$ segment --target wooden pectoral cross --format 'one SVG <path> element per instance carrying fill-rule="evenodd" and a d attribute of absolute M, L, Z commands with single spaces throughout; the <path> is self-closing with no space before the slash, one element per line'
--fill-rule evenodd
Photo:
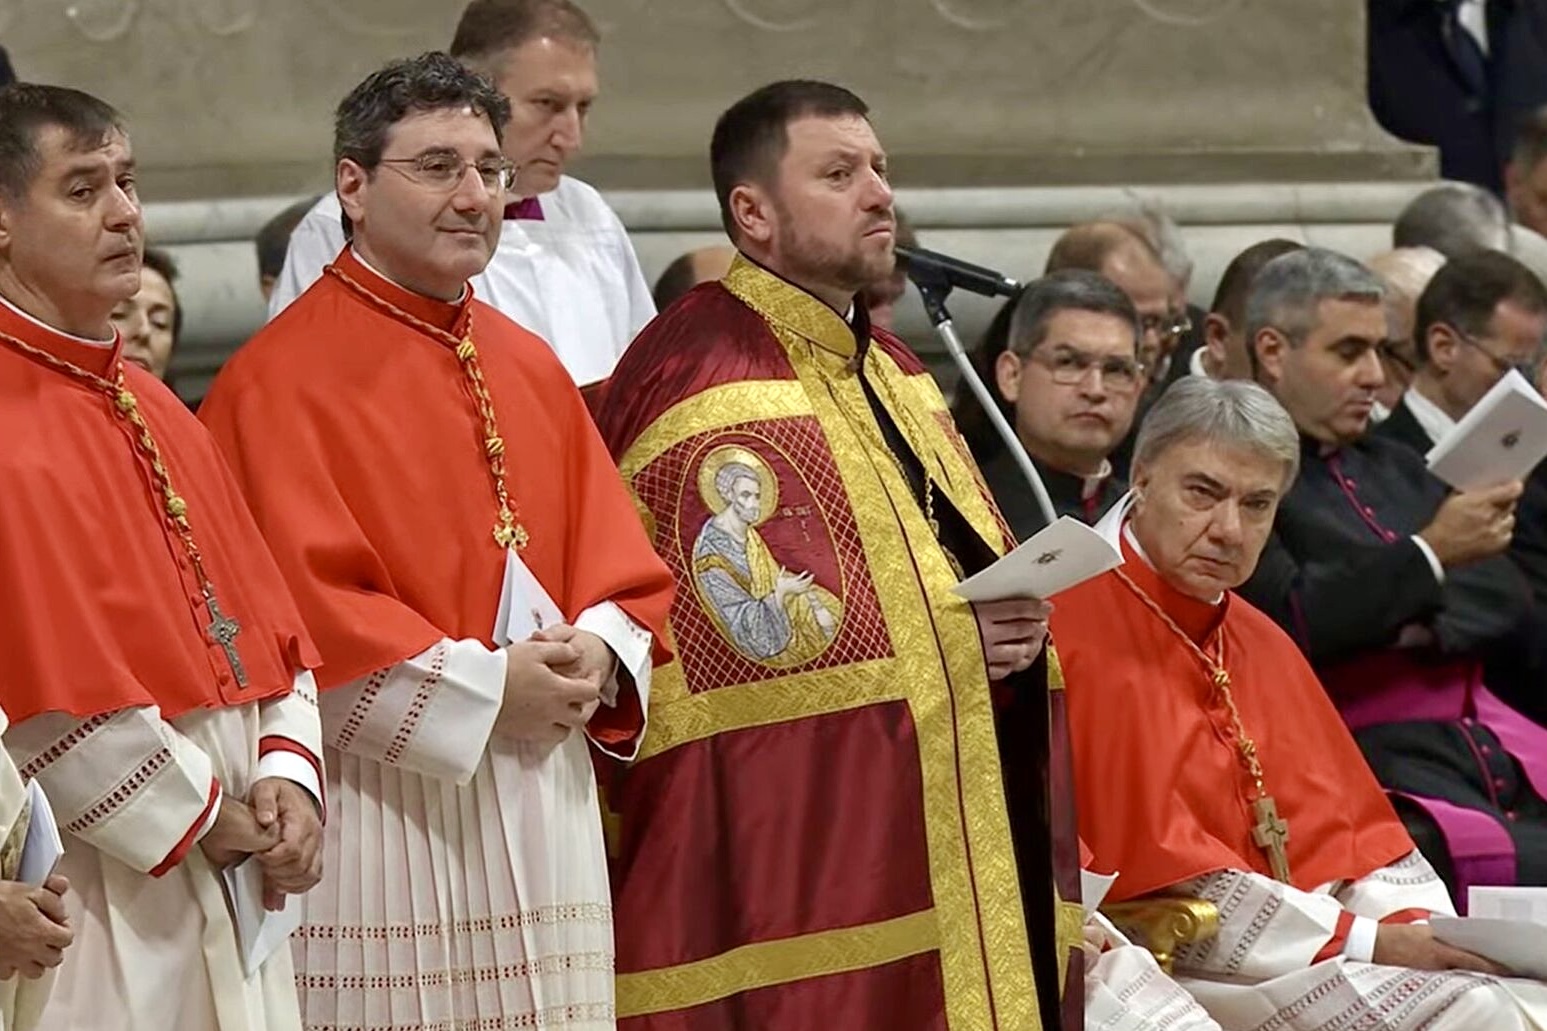
<path fill-rule="evenodd" d="M 1267 854 L 1274 879 L 1284 883 L 1290 883 L 1290 871 L 1286 847 L 1289 837 L 1289 825 L 1277 814 L 1275 800 L 1269 795 L 1264 795 L 1251 804 L 1256 818 L 1252 833 L 1254 842 Z"/>
<path fill-rule="evenodd" d="M 248 684 L 247 676 L 236 645 L 236 640 L 241 628 L 240 623 L 233 617 L 225 615 L 221 610 L 213 593 L 206 591 L 205 601 L 211 620 L 207 629 L 213 641 L 222 647 L 238 686 L 244 689 Z"/>

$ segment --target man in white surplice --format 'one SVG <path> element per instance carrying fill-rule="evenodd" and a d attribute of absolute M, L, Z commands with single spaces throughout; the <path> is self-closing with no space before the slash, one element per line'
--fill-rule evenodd
<path fill-rule="evenodd" d="M 300 1031 L 289 952 L 244 957 L 222 882 L 227 867 L 255 909 L 315 884 L 320 871 L 321 737 L 311 672 L 317 659 L 291 598 L 208 434 L 163 383 L 123 358 L 123 343 L 109 321 L 114 307 L 138 293 L 143 229 L 130 140 L 112 107 L 79 91 L 18 83 L 0 92 L 0 440 L 0 581 L 8 593 L 0 625 L 0 701 L 13 721 L 4 744 L 23 776 L 45 789 L 64 839 L 65 910 L 78 935 L 40 1019 L 46 1031 Z"/>
<path fill-rule="evenodd" d="M 1287 413 L 1256 384 L 1189 377 L 1173 385 L 1147 416 L 1136 441 L 1132 491 L 1097 528 L 1124 553 L 1124 565 L 1059 595 L 1052 623 L 1066 678 L 1079 798 L 1080 830 L 1098 868 L 1118 871 L 1111 897 L 1118 901 L 1158 894 L 1203 897 L 1219 907 L 1219 936 L 1177 951 L 1178 979 L 1227 1031 L 1330 1031 L 1343 1028 L 1507 1031 L 1547 1027 L 1547 985 L 1495 977 L 1499 969 L 1481 957 L 1440 943 L 1426 924 L 1430 915 L 1455 913 L 1444 887 L 1405 831 L 1299 650 L 1277 625 L 1232 592 L 1253 570 L 1300 460 L 1300 437 Z"/>
<path fill-rule="evenodd" d="M 672 577 L 656 556 L 575 386 L 549 347 L 468 291 L 495 246 L 510 168 L 499 147 L 509 101 L 453 57 L 434 53 L 390 65 L 364 81 L 338 106 L 337 191 L 353 237 L 318 282 L 233 357 L 199 412 L 226 452 L 322 651 L 321 703 L 333 804 L 324 885 L 309 898 L 296 949 L 304 1018 L 309 1029 L 562 1027 L 599 1031 L 613 1027 L 613 934 L 605 852 L 588 739 L 615 757 L 632 758 L 642 737 L 652 658 L 670 604 Z"/>
<path fill-rule="evenodd" d="M 449 52 L 491 80 L 512 102 L 512 116 L 503 133 L 503 151 L 519 170 L 506 202 L 499 244 L 488 266 L 471 280 L 476 295 L 545 341 L 556 352 L 578 386 L 605 380 L 634 335 L 656 314 L 649 289 L 623 224 L 593 187 L 562 172 L 582 146 L 587 116 L 598 92 L 596 61 L 600 35 L 589 17 L 569 0 L 474 0 L 464 9 Z M 272 319 L 314 282 L 345 243 L 338 197 L 330 190 L 301 221 L 292 235 L 282 272 L 268 303 Z"/>
<path fill-rule="evenodd" d="M 68 922 L 63 897 L 69 886 L 66 878 L 55 873 L 42 886 L 17 881 L 29 822 L 32 816 L 28 790 L 9 755 L 0 748 L 0 1031 L 29 1031 L 34 1025 L 53 983 L 52 970 L 58 966 L 75 934 Z M 0 735 L 9 724 L 4 712 L 0 710 Z"/>

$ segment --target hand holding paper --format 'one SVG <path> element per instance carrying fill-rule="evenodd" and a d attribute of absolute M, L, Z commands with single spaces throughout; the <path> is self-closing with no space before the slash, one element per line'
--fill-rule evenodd
<path fill-rule="evenodd" d="M 1518 371 L 1511 370 L 1428 452 L 1427 460 L 1431 473 L 1461 492 L 1522 479 L 1547 456 L 1547 402 Z"/>
<path fill-rule="evenodd" d="M 998 680 L 1029 667 L 1040 653 L 1047 635 L 1047 620 L 1052 610 L 1051 604 L 1037 599 L 1010 598 L 998 601 L 974 603 L 973 607 L 977 618 L 990 680 Z"/>
<path fill-rule="evenodd" d="M 1015 598 L 1047 599 L 1066 589 L 1122 564 L 1121 553 L 1113 542 L 1094 529 L 1068 516 L 1064 516 L 985 569 L 955 586 L 955 593 L 971 602 L 980 603 Z"/>

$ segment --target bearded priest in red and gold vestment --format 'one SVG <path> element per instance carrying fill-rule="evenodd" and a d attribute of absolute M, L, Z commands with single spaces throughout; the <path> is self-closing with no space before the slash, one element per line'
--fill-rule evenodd
<path fill-rule="evenodd" d="M 609 801 L 619 817 L 614 881 L 621 1027 L 632 1031 L 843 1028 L 1047 1029 L 1080 1026 L 1078 849 L 1060 763 L 1049 761 L 1051 662 L 1041 659 L 1047 607 L 1031 599 L 974 608 L 951 592 L 962 576 L 989 564 L 1012 542 L 928 372 L 897 338 L 871 328 L 853 293 L 891 270 L 894 221 L 881 151 L 858 97 L 824 83 L 786 82 L 759 89 L 721 116 L 711 153 L 723 211 L 741 252 L 722 282 L 702 285 L 656 319 L 627 351 L 599 409 L 599 424 L 679 589 L 671 614 L 677 660 L 658 670 L 641 757 L 609 783 Z"/>

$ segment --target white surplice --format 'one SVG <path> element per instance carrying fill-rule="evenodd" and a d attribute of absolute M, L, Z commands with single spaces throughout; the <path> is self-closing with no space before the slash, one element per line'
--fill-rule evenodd
<path fill-rule="evenodd" d="M 1194 995 L 1226 1031 L 1547 1031 L 1547 985 L 1532 981 L 1495 978 L 1460 972 L 1428 972 L 1370 963 L 1378 922 L 1415 909 L 1449 915 L 1454 912 L 1442 883 L 1427 862 L 1416 852 L 1355 882 L 1326 885 L 1313 892 L 1301 891 L 1254 872 L 1220 871 L 1180 885 L 1167 893 L 1207 898 L 1220 908 L 1220 932 L 1214 940 L 1178 949 L 1175 963 L 1178 981 Z M 1342 938 L 1339 954 L 1314 962 L 1338 936 Z"/>
<path fill-rule="evenodd" d="M 4 741 L 24 777 L 36 777 L 50 797 L 64 838 L 65 853 L 58 869 L 72 884 L 65 903 L 76 933 L 38 1026 L 43 1031 L 300 1031 L 299 1014 L 289 954 L 280 949 L 254 977 L 248 979 L 219 873 L 206 859 L 197 842 L 213 825 L 220 798 L 226 793 L 244 799 L 257 780 L 272 776 L 294 780 L 320 801 L 323 797 L 314 764 L 292 749 L 296 746 L 314 759 L 322 753 L 314 677 L 303 671 L 289 694 L 273 700 L 225 708 L 194 710 L 167 721 L 152 707 L 126 709 L 82 720 L 59 713 L 45 713 L 9 728 Z M 282 745 L 259 756 L 264 740 Z"/>
<path fill-rule="evenodd" d="M 1220 1027 L 1185 989 L 1164 973 L 1148 950 L 1132 944 L 1100 915 L 1095 915 L 1086 923 L 1087 961 L 1085 985 L 1085 1031 L 1221 1031 Z"/>
<path fill-rule="evenodd" d="M 0 747 L 0 840 L 5 846 L 0 850 L 2 875 L 14 878 L 14 870 L 10 868 L 20 857 L 20 846 L 27 828 L 23 819 L 27 795 L 26 785 L 7 751 Z M 36 1026 L 37 1017 L 48 998 L 56 974 L 50 969 L 42 977 L 30 980 L 15 975 L 0 982 L 0 1031 L 27 1031 Z M 8 724 L 7 716 L 0 710 L 0 734 L 4 734 Z"/>
<path fill-rule="evenodd" d="M 492 733 L 505 691 L 506 653 L 476 640 L 442 640 L 418 656 L 322 694 L 321 704 L 332 815 L 326 830 L 324 883 L 306 897 L 302 928 L 293 943 L 307 1031 L 483 1031 L 543 1027 L 604 1031 L 615 1027 L 612 916 L 599 802 L 586 737 L 575 733 L 553 748 L 509 741 Z M 614 651 L 647 712 L 652 636 L 609 602 L 582 612 L 573 625 L 596 634 Z M 530 609 L 544 608 L 544 624 L 556 621 L 557 611 L 519 598 L 510 606 L 509 636 L 522 641 L 531 631 Z M 641 734 L 617 758 L 632 759 Z"/>
<path fill-rule="evenodd" d="M 505 219 L 498 246 L 486 269 L 470 281 L 476 296 L 550 344 L 578 386 L 608 378 L 626 347 L 656 312 L 634 249 L 620 220 L 593 187 L 565 175 L 554 190 L 539 196 L 543 219 Z M 268 307 L 271 320 L 315 281 L 345 246 L 338 198 L 330 191 L 319 200 L 296 227 Z"/>

